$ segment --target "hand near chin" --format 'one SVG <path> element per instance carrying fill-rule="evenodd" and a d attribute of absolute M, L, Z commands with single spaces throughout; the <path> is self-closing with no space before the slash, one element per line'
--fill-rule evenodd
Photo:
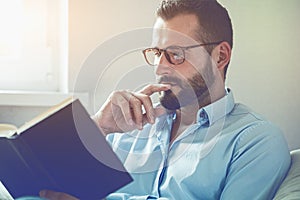
<path fill-rule="evenodd" d="M 131 131 L 137 129 L 141 130 L 146 123 L 154 124 L 155 118 L 165 113 L 167 111 L 162 107 L 155 107 L 154 109 L 150 96 L 155 93 L 171 89 L 169 85 L 161 84 L 152 84 L 147 86 L 138 92 L 124 91 L 117 91 L 113 92 L 104 104 L 96 114 L 93 118 L 102 131 L 105 135 L 109 133 L 116 132 L 126 132 Z"/>
<path fill-rule="evenodd" d="M 79 200 L 79 199 L 68 194 L 60 192 L 57 192 L 49 190 L 42 190 L 41 192 L 40 190 L 40 194 L 39 192 L 40 197 L 44 198 L 48 200 Z"/>

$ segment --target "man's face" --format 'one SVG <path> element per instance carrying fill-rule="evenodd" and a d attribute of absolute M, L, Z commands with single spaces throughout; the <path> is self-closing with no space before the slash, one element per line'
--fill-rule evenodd
<path fill-rule="evenodd" d="M 213 84 L 214 80 L 212 62 L 209 55 L 203 47 L 199 47 L 191 49 L 185 51 L 185 60 L 182 64 L 176 65 L 171 64 L 165 57 L 164 52 L 160 58 L 159 63 L 155 70 L 157 82 L 171 85 L 171 89 L 165 92 L 161 92 L 160 99 L 161 104 L 166 108 L 170 110 L 175 110 L 191 104 L 199 104 L 199 106 L 210 103 L 209 87 Z M 179 15 L 167 21 L 164 21 L 160 18 L 157 19 L 154 28 L 155 29 L 153 37 L 153 46 L 163 49 L 170 46 L 182 46 L 182 47 L 200 44 L 196 40 L 195 33 L 199 26 L 197 19 L 194 15 Z"/>

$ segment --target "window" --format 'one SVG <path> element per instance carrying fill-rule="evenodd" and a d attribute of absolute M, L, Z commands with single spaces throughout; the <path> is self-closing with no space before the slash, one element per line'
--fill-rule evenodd
<path fill-rule="evenodd" d="M 1 28 L 0 35 L 0 90 L 15 90 L 38 91 L 67 91 L 67 50 L 68 46 L 67 37 L 68 23 L 67 25 L 68 16 L 68 0 L 0 0 L 0 24 Z"/>

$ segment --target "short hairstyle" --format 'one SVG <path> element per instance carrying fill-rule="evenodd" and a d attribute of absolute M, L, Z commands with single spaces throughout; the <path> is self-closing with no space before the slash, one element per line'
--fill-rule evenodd
<path fill-rule="evenodd" d="M 157 10 L 156 15 L 166 21 L 167 21 L 178 15 L 183 14 L 193 14 L 198 18 L 199 28 L 196 32 L 196 37 L 200 42 L 207 43 L 212 42 L 225 41 L 229 44 L 232 49 L 233 45 L 233 33 L 231 20 L 226 9 L 215 0 L 163 0 Z M 215 46 L 208 45 L 204 47 L 211 56 L 212 51 Z M 226 77 L 226 72 L 229 65 L 227 65 L 224 72 Z"/>

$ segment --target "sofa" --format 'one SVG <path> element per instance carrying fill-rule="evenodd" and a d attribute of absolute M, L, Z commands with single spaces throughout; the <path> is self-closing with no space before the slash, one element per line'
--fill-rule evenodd
<path fill-rule="evenodd" d="M 296 149 L 298 150 L 291 151 L 291 155 L 292 161 L 290 169 L 286 177 L 281 185 L 277 191 L 276 196 L 275 194 L 274 200 L 300 200 L 300 149 Z"/>

